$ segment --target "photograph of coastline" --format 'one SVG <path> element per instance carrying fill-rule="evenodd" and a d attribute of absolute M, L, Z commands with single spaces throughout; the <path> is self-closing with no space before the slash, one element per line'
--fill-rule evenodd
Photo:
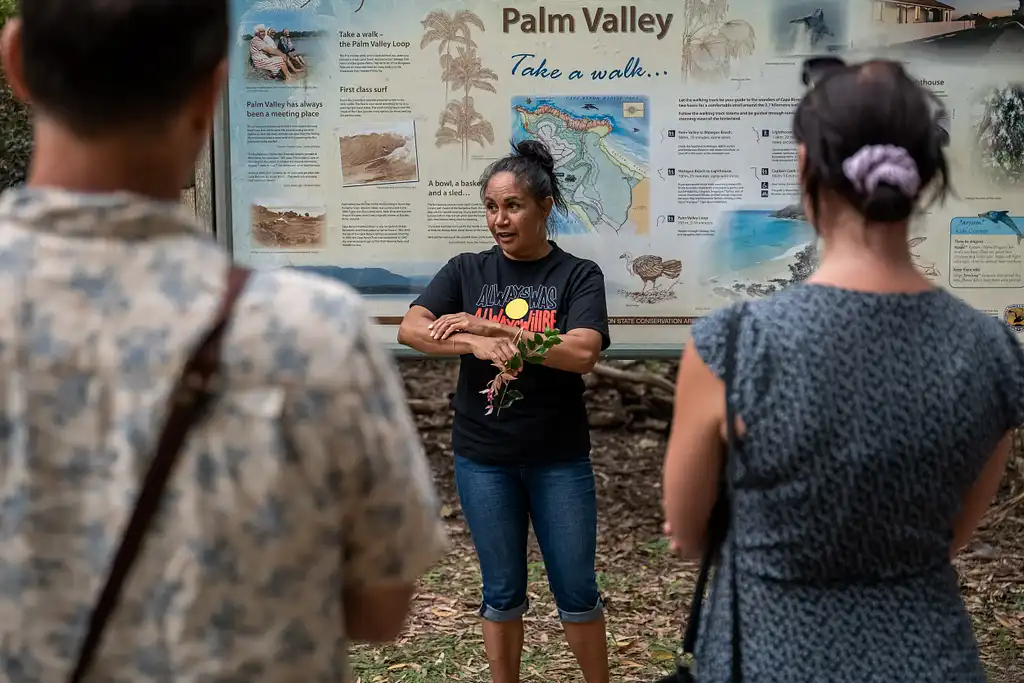
<path fill-rule="evenodd" d="M 423 269 L 423 264 L 402 264 L 401 266 L 387 267 L 348 267 L 333 265 L 300 265 L 288 266 L 293 268 L 345 283 L 364 296 L 395 297 L 415 296 L 423 292 L 435 274 L 400 274 L 400 272 L 408 273 L 416 268 Z M 439 264 L 434 272 L 440 268 Z"/>
<path fill-rule="evenodd" d="M 254 248 L 273 249 L 319 248 L 323 246 L 326 215 L 326 207 L 298 207 L 274 205 L 268 206 L 261 203 L 252 203 L 251 208 L 251 231 Z"/>
<path fill-rule="evenodd" d="M 418 154 L 415 121 L 405 121 L 396 123 L 363 126 L 360 130 L 339 131 L 339 150 L 343 187 L 349 187 L 414 182 L 419 181 Z"/>
<path fill-rule="evenodd" d="M 774 210 L 739 210 L 726 213 L 722 219 L 723 223 L 710 246 L 708 262 L 705 266 L 705 286 L 719 298 L 731 301 L 766 296 L 807 279 L 817 265 L 817 236 L 812 226 L 806 221 L 801 206 L 794 204 Z"/>
<path fill-rule="evenodd" d="M 511 98 L 512 138 L 516 143 L 530 138 L 543 142 L 551 152 L 569 210 L 567 217 L 555 212 L 557 230 L 561 234 L 648 235 L 651 227 L 650 134 L 651 106 L 646 96 L 595 95 L 546 97 L 520 96 Z"/>

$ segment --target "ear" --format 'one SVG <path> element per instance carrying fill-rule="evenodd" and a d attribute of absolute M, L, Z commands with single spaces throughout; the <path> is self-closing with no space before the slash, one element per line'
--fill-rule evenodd
<path fill-rule="evenodd" d="M 797 178 L 802 185 L 805 176 L 806 166 L 806 146 L 803 142 L 798 145 L 798 173 Z"/>
<path fill-rule="evenodd" d="M 553 198 L 549 196 L 544 199 L 540 204 L 540 206 L 546 219 L 549 216 L 553 208 Z"/>
<path fill-rule="evenodd" d="M 21 18 L 13 17 L 5 23 L 0 34 L 0 64 L 3 70 L 3 76 L 15 97 L 25 103 L 30 104 L 30 95 L 24 81 L 22 42 L 22 27 Z"/>
<path fill-rule="evenodd" d="M 216 67 L 204 83 L 200 85 L 193 94 L 192 101 L 188 104 L 189 122 L 194 129 L 206 133 L 212 125 L 215 110 L 227 79 L 228 69 L 228 61 L 224 60 Z"/>

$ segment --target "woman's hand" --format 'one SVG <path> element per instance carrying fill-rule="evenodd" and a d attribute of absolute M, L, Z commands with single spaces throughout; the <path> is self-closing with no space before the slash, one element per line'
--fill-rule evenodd
<path fill-rule="evenodd" d="M 497 324 L 467 313 L 461 312 L 459 313 L 443 315 L 433 322 L 429 327 L 431 338 L 437 341 L 442 341 L 457 333 L 464 333 L 484 337 L 490 336 Z"/>
<path fill-rule="evenodd" d="M 473 354 L 477 359 L 494 362 L 503 368 L 507 367 L 508 362 L 520 352 L 517 347 L 510 339 L 474 336 L 470 343 Z"/>

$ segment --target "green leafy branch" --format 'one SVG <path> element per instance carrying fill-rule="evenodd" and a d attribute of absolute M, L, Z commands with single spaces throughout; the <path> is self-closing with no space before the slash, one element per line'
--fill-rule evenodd
<path fill-rule="evenodd" d="M 543 334 L 537 332 L 531 337 L 526 336 L 525 330 L 520 330 L 513 341 L 518 350 L 518 354 L 514 356 L 506 363 L 492 363 L 500 371 L 481 393 L 487 395 L 487 404 L 486 415 L 497 414 L 500 410 L 508 408 L 524 397 L 520 391 L 510 388 L 509 384 L 517 378 L 527 364 L 538 365 L 543 363 L 548 352 L 552 348 L 562 343 L 558 330 L 546 329 Z"/>

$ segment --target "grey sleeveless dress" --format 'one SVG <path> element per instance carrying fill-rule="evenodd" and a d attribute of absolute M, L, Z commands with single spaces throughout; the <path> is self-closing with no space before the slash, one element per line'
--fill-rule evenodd
<path fill-rule="evenodd" d="M 736 547 L 744 683 L 985 683 L 986 678 L 949 556 L 953 524 L 964 498 L 1003 434 L 1023 422 L 1024 357 L 1012 330 L 941 289 L 917 294 L 875 294 L 804 284 L 749 305 L 739 327 L 734 402 L 748 429 L 734 481 L 738 511 L 720 570 L 716 573 L 698 644 L 697 670 L 700 683 L 723 683 L 729 680 L 731 652 L 729 545 Z M 694 345 L 709 368 L 722 377 L 727 323 L 735 309 L 722 309 L 693 326 Z"/>

